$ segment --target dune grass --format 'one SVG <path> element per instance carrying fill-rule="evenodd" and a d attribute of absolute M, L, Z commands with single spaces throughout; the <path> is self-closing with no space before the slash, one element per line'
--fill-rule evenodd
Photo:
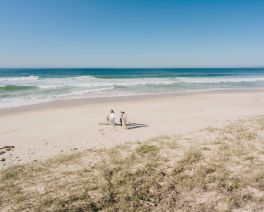
<path fill-rule="evenodd" d="M 203 131 L 181 136 L 166 136 L 158 137 L 142 143 L 131 143 L 109 149 L 97 150 L 88 150 L 71 154 L 58 156 L 42 162 L 33 162 L 25 165 L 11 167 L 0 172 L 0 207 L 2 211 L 153 211 L 229 211 L 236 210 L 259 211 L 264 210 L 264 151 L 264 118 L 247 119 L 231 124 L 223 129 L 210 128 Z"/>

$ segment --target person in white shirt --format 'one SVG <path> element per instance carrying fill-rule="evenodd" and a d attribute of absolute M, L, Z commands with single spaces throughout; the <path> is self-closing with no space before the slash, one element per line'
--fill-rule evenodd
<path fill-rule="evenodd" d="M 116 125 L 115 116 L 114 110 L 111 110 L 110 113 L 110 125 Z"/>

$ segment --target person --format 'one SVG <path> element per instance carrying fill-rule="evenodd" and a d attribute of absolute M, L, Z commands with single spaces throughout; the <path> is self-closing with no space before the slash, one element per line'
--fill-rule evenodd
<path fill-rule="evenodd" d="M 115 118 L 114 110 L 111 110 L 110 113 L 110 125 L 116 125 Z"/>
<path fill-rule="evenodd" d="M 122 125 L 123 119 L 122 121 L 123 115 L 123 111 L 121 111 L 120 114 L 120 123 L 121 127 Z"/>
<path fill-rule="evenodd" d="M 127 127 L 127 116 L 125 112 L 123 111 L 121 111 L 120 123 L 122 127 L 123 125 L 126 129 Z"/>

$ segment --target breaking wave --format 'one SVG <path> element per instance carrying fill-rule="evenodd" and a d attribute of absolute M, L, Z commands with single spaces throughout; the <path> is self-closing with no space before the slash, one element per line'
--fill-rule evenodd
<path fill-rule="evenodd" d="M 177 79 L 183 82 L 190 83 L 230 83 L 247 82 L 253 82 L 264 81 L 264 77 L 213 77 L 209 78 L 201 77 L 178 77 Z"/>
<path fill-rule="evenodd" d="M 195 76 L 183 77 L 179 76 L 171 77 L 148 77 L 106 78 L 101 78 L 88 75 L 84 76 L 39 76 L 35 75 L 23 76 L 0 77 L 0 108 L 17 107 L 17 106 L 33 104 L 61 99 L 78 98 L 114 96 L 118 96 L 150 94 L 156 93 L 189 92 L 232 89 L 264 88 L 264 76 L 241 76 L 218 76 L 204 77 L 197 75 Z"/>

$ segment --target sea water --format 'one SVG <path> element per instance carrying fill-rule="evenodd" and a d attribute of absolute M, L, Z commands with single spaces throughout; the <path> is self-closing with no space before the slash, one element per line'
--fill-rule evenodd
<path fill-rule="evenodd" d="M 93 68 L 71 69 L 34 69 L 0 69 L 0 108 L 7 108 L 33 104 L 61 99 L 107 97 L 151 94 L 174 93 L 196 92 L 218 90 L 246 90 L 264 88 L 264 68 L 188 68 L 184 69 L 178 68 L 140 69 L 116 69 L 112 68 L 106 69 Z"/>

